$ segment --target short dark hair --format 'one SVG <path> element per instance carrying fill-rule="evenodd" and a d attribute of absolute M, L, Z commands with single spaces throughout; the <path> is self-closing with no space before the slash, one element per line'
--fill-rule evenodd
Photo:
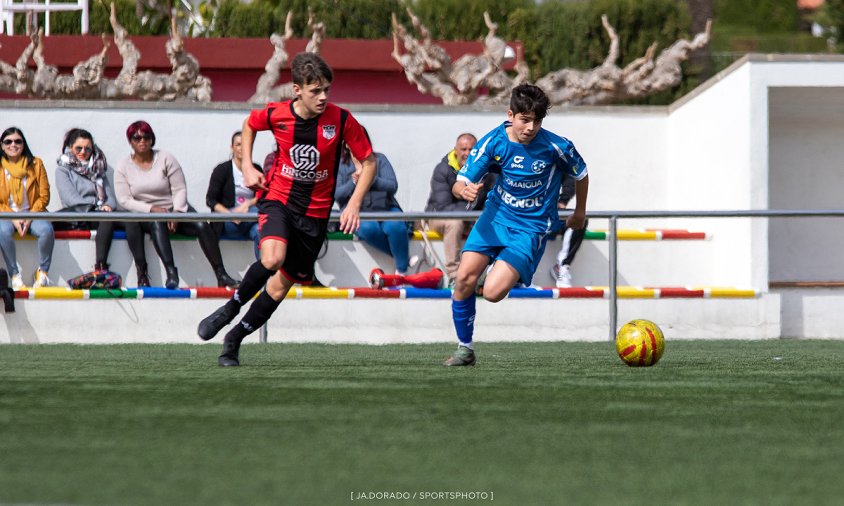
<path fill-rule="evenodd" d="M 154 133 L 150 124 L 142 120 L 131 123 L 127 129 L 126 134 L 127 140 L 131 142 L 131 139 L 135 134 L 140 133 L 151 137 L 151 145 L 155 146 L 156 141 L 156 137 Z"/>
<path fill-rule="evenodd" d="M 62 151 L 72 146 L 75 141 L 80 138 L 90 140 L 93 145 L 94 143 L 92 134 L 86 130 L 79 128 L 74 128 L 69 130 L 65 136 L 62 148 Z"/>
<path fill-rule="evenodd" d="M 314 53 L 304 52 L 296 54 L 291 63 L 291 71 L 293 83 L 300 86 L 319 82 L 323 80 L 331 84 L 333 78 L 333 72 L 326 62 L 318 55 Z"/>
<path fill-rule="evenodd" d="M 229 145 L 233 145 L 234 144 L 234 140 L 239 136 L 242 136 L 242 131 L 240 130 L 238 130 L 234 132 L 231 138 L 231 144 Z"/>
<path fill-rule="evenodd" d="M 543 90 L 537 86 L 525 83 L 513 88 L 509 107 L 513 114 L 524 113 L 534 113 L 536 120 L 541 120 L 545 117 L 550 106 L 550 102 L 547 96 Z"/>
<path fill-rule="evenodd" d="M 12 126 L 6 129 L 0 136 L 0 143 L 13 133 L 17 133 L 23 141 L 23 145 L 22 156 L 25 160 L 26 167 L 33 163 L 34 158 L 35 158 L 31 151 L 27 141 L 22 131 L 17 127 Z M 5 152 L 6 151 L 0 150 L 0 158 L 7 159 Z"/>

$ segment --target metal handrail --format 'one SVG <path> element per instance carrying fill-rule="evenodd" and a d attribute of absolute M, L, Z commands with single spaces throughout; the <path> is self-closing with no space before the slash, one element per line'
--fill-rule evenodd
<path fill-rule="evenodd" d="M 244 221 L 257 221 L 257 213 L 218 213 L 214 212 L 176 213 L 147 213 L 125 212 L 93 213 L 85 212 L 0 212 L 0 220 L 17 219 L 34 219 L 52 221 L 129 221 L 137 222 L 145 221 L 165 221 L 188 222 L 205 221 L 222 222 L 235 220 Z M 710 218 L 729 217 L 733 218 L 780 217 L 829 217 L 844 216 L 844 209 L 818 210 L 728 210 L 704 211 L 696 210 L 662 211 L 649 210 L 635 211 L 589 211 L 586 217 L 592 219 L 629 218 Z M 385 212 L 360 212 L 361 220 L 394 221 L 412 221 L 426 219 L 446 219 L 475 220 L 483 211 L 427 212 Z M 331 212 L 330 221 L 339 221 L 340 212 Z M 573 211 L 564 209 L 559 212 L 560 217 L 567 217 Z"/>
<path fill-rule="evenodd" d="M 619 219 L 662 218 L 779 218 L 806 217 L 837 217 L 844 216 L 844 209 L 810 210 L 728 210 L 704 211 L 696 210 L 662 211 L 645 210 L 639 211 L 592 211 L 587 214 L 587 218 L 604 218 L 609 220 L 609 292 L 610 296 L 609 311 L 609 340 L 614 341 L 617 329 L 618 304 L 617 289 L 617 232 Z M 257 221 L 257 213 L 150 213 L 116 212 L 100 213 L 80 212 L 64 213 L 54 212 L 44 213 L 22 212 L 16 213 L 0 212 L 0 220 L 9 219 L 35 219 L 53 221 L 129 221 L 133 222 L 164 221 L 190 222 L 203 221 L 223 222 L 235 220 L 244 221 Z M 361 221 L 413 221 L 425 219 L 445 219 L 476 220 L 482 211 L 469 211 L 465 212 L 360 212 Z M 564 209 L 558 213 L 561 218 L 568 216 L 573 211 Z M 334 211 L 330 217 L 330 221 L 339 221 L 340 214 Z"/>

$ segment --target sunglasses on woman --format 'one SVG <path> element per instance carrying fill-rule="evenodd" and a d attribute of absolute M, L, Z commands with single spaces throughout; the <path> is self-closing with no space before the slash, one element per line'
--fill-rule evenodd
<path fill-rule="evenodd" d="M 151 136 L 141 135 L 132 135 L 131 140 L 135 142 L 147 141 L 151 140 Z"/>
<path fill-rule="evenodd" d="M 89 153 L 93 152 L 91 147 L 84 146 L 86 147 L 80 146 L 74 146 L 72 150 L 76 153 Z"/>
<path fill-rule="evenodd" d="M 3 141 L 3 145 L 8 146 L 13 144 L 18 145 L 23 145 L 23 139 L 17 138 L 19 139 L 4 139 Z"/>

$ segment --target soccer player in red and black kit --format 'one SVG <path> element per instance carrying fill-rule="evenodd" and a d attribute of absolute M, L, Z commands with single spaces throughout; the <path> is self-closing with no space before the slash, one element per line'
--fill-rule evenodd
<path fill-rule="evenodd" d="M 349 112 L 327 102 L 333 74 L 329 66 L 315 53 L 300 53 L 292 60 L 291 69 L 295 99 L 269 104 L 262 110 L 253 110 L 242 125 L 242 158 L 250 161 L 256 132 L 267 129 L 273 133 L 279 147 L 275 165 L 265 174 L 247 165 L 243 166 L 244 185 L 258 192 L 260 260 L 250 266 L 238 289 L 227 303 L 199 323 L 198 335 L 208 341 L 233 320 L 243 306 L 264 288 L 239 323 L 226 334 L 219 366 L 239 366 L 239 345 L 247 335 L 264 325 L 295 283 L 310 284 L 313 278 L 315 262 L 325 239 L 330 212 L 333 205 L 338 167 L 343 142 L 347 144 L 355 158 L 363 161 L 355 191 L 340 217 L 340 230 L 350 234 L 359 228 L 361 203 L 376 173 L 375 158 L 370 144 L 361 126 Z"/>

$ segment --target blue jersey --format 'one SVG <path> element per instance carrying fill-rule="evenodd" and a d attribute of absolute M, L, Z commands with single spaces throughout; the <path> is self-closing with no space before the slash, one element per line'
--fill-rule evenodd
<path fill-rule="evenodd" d="M 506 128 L 512 124 L 508 121 L 504 123 L 487 134 L 476 143 L 466 163 L 458 175 L 458 179 L 475 183 L 479 182 L 492 166 L 498 165 L 502 171 L 495 185 L 488 195 L 484 212 L 495 213 L 493 221 L 504 226 L 530 232 L 547 233 L 558 220 L 557 204 L 564 172 L 579 181 L 587 176 L 587 168 L 583 159 L 569 140 L 543 129 L 539 131 L 535 138 L 527 145 L 511 141 L 507 135 Z"/>

